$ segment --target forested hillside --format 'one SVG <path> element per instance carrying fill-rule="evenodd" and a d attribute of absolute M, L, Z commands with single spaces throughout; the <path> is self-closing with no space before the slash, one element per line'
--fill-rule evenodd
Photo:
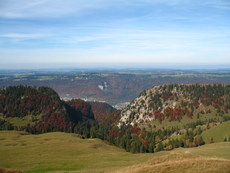
<path fill-rule="evenodd" d="M 105 103 L 95 102 L 89 102 L 89 103 L 79 99 L 74 99 L 66 102 L 61 100 L 58 95 L 55 91 L 48 87 L 42 87 L 18 86 L 4 88 L 0 90 L 0 129 L 5 130 L 25 130 L 32 133 L 40 133 L 54 131 L 75 132 L 80 134 L 84 137 L 101 136 L 94 133 L 99 129 L 98 121 L 100 124 L 111 123 L 114 118 L 109 115 L 117 110 Z M 118 116 L 113 116 L 117 119 L 118 119 Z"/>
<path fill-rule="evenodd" d="M 88 102 L 91 106 L 92 107 L 92 111 L 94 114 L 95 119 L 101 124 L 105 123 L 106 121 L 110 119 L 110 120 L 114 118 L 117 118 L 112 115 L 111 114 L 117 111 L 117 110 L 110 105 L 104 102 L 100 102 L 90 101 L 92 102 Z"/>
<path fill-rule="evenodd" d="M 86 102 L 82 100 L 76 99 L 65 102 L 61 100 L 57 94 L 52 89 L 45 87 L 37 87 L 39 88 L 20 86 L 4 88 L 0 90 L 0 125 L 1 129 L 9 130 L 13 129 L 18 130 L 24 130 L 33 133 L 42 133 L 52 131 L 60 131 L 77 133 L 83 138 L 99 138 L 124 149 L 129 152 L 138 153 L 138 152 L 149 153 L 181 147 L 194 147 L 202 145 L 206 143 L 213 143 L 216 138 L 205 131 L 212 129 L 214 135 L 218 134 L 215 129 L 220 129 L 222 123 L 230 120 L 230 85 L 198 85 L 200 84 L 188 85 L 171 84 L 158 86 L 144 91 L 125 108 L 121 111 L 117 111 L 106 103 L 96 102 Z M 228 133 L 222 132 L 223 139 L 218 138 L 218 141 L 229 141 Z"/>
<path fill-rule="evenodd" d="M 216 116 L 215 119 L 222 119 L 226 113 L 228 114 L 230 107 L 230 85 L 215 85 L 201 85 L 195 84 L 188 85 L 171 84 L 165 85 L 157 86 L 151 89 L 143 91 L 138 98 L 132 101 L 132 103 L 124 109 L 122 111 L 121 115 L 122 117 L 120 121 L 122 122 L 134 124 L 137 123 L 141 123 L 141 124 L 150 122 L 153 120 L 157 120 L 161 123 L 165 118 L 169 121 L 179 121 L 185 116 L 192 119 L 196 116 L 198 120 L 206 115 L 213 114 Z"/>
<path fill-rule="evenodd" d="M 205 85 L 193 84 L 189 85 L 169 84 L 165 85 L 157 86 L 143 92 L 125 108 L 121 112 L 121 118 L 119 121 L 118 126 L 122 129 L 124 128 L 126 132 L 120 135 L 119 139 L 124 139 L 125 142 L 120 144 L 129 151 L 136 152 L 149 152 L 163 150 L 170 150 L 177 147 L 193 147 L 201 145 L 205 143 L 202 137 L 202 132 L 219 125 L 224 121 L 230 121 L 230 85 Z M 214 142 L 212 136 L 209 140 L 210 143 Z M 224 141 L 227 137 L 227 136 L 221 140 Z"/>
<path fill-rule="evenodd" d="M 8 87 L 0 90 L 0 106 L 1 122 L 8 125 L 8 127 L 4 127 L 4 125 L 1 126 L 1 128 L 7 128 L 11 129 L 15 127 L 21 129 L 29 129 L 29 131 L 33 131 L 34 133 L 38 132 L 59 131 L 71 131 L 72 125 L 63 103 L 60 99 L 57 93 L 53 90 L 47 87 L 40 87 L 36 88 L 27 86 L 15 86 L 13 87 Z M 21 118 L 21 120 L 25 120 L 25 124 L 21 126 L 16 123 L 11 125 L 10 121 L 15 118 Z M 8 124 L 7 120 L 9 120 Z"/>

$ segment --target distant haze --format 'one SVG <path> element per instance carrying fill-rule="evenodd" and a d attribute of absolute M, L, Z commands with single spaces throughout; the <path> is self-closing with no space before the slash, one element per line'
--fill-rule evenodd
<path fill-rule="evenodd" d="M 0 64 L 0 69 L 5 70 L 21 70 L 25 69 L 30 70 L 67 70 L 82 69 L 91 70 L 89 69 L 102 70 L 155 70 L 160 69 L 158 70 L 168 69 L 173 70 L 171 69 L 186 70 L 212 70 L 225 69 L 230 70 L 230 63 L 228 64 L 208 63 L 210 64 L 186 63 L 153 63 L 149 62 L 151 63 L 45 63 L 21 63 L 3 64 L 5 65 Z"/>

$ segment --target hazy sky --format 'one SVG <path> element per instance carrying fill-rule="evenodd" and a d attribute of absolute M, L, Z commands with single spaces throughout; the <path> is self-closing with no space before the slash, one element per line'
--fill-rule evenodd
<path fill-rule="evenodd" d="M 165 63 L 177 62 L 184 63 L 230 63 L 230 0 L 0 0 L 0 68 L 10 64 L 21 63 L 54 63 L 105 62 L 120 62 Z"/>

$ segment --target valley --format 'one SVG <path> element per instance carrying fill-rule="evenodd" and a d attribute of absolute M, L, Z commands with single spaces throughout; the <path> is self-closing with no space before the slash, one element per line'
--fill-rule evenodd
<path fill-rule="evenodd" d="M 154 86 L 165 84 L 172 84 L 176 83 L 181 84 L 193 84 L 197 83 L 202 84 L 214 84 L 212 83 L 230 84 L 230 72 L 228 69 L 224 70 L 178 70 L 160 69 L 138 70 L 133 69 L 127 70 L 92 70 L 80 69 L 78 70 L 52 70 L 48 71 L 43 70 L 7 71 L 0 71 L 0 88 L 11 86 L 23 85 L 34 86 L 47 86 L 53 88 L 59 95 L 62 99 L 67 100 L 78 98 L 89 101 L 104 101 L 120 109 L 124 108 L 130 102 L 139 95 L 139 93 Z"/>

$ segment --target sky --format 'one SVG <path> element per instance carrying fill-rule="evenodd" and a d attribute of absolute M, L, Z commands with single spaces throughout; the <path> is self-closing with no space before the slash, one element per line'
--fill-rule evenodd
<path fill-rule="evenodd" d="M 0 69 L 9 68 L 17 68 L 43 66 L 51 67 L 55 64 L 77 66 L 78 64 L 91 63 L 124 64 L 138 63 L 155 64 L 159 63 L 210 64 L 230 64 L 230 0 L 0 0 Z"/>

